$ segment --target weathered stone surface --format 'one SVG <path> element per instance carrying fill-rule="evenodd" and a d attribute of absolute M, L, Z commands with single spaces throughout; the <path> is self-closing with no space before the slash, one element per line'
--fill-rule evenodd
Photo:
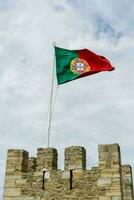
<path fill-rule="evenodd" d="M 72 147 L 67 147 L 65 150 L 65 170 L 81 169 L 86 169 L 86 150 L 82 147 L 78 146 L 74 146 Z"/>
<path fill-rule="evenodd" d="M 37 161 L 36 159 L 37 166 L 37 170 L 39 171 L 44 168 L 46 168 L 48 170 L 57 170 L 57 158 L 58 160 L 57 150 L 54 148 L 49 148 L 43 149 L 45 148 L 39 148 L 37 151 Z"/>
<path fill-rule="evenodd" d="M 100 195 L 99 200 L 111 200 L 111 197 L 107 197 L 101 196 Z"/>
<path fill-rule="evenodd" d="M 6 175 L 11 176 L 9 175 L 13 175 L 13 176 L 17 173 L 23 172 L 27 172 L 28 164 L 28 152 L 24 150 L 17 150 L 9 149 L 8 152 L 7 162 L 6 164 L 7 166 Z"/>
<path fill-rule="evenodd" d="M 132 170 L 130 165 L 123 165 L 122 168 L 122 176 L 123 190 L 124 200 L 133 200 L 133 187 L 132 174 Z"/>
<path fill-rule="evenodd" d="M 75 169 L 74 171 L 73 169 L 73 178 L 75 179 L 79 179 L 83 178 L 84 170 L 79 169 Z"/>
<path fill-rule="evenodd" d="M 20 189 L 12 188 L 5 188 L 4 191 L 4 197 L 16 197 L 20 196 Z"/>
<path fill-rule="evenodd" d="M 28 171 L 32 171 L 31 172 L 33 171 L 34 172 L 36 168 L 36 158 L 32 157 L 30 157 L 28 161 Z"/>
<path fill-rule="evenodd" d="M 102 177 L 104 178 L 99 178 L 97 182 L 97 185 L 102 187 L 103 186 L 111 186 L 112 180 L 111 182 L 111 178 L 106 178 Z"/>
<path fill-rule="evenodd" d="M 14 187 L 15 187 L 16 179 L 13 177 L 8 177 L 5 179 L 4 186 L 5 188 Z"/>
<path fill-rule="evenodd" d="M 112 197 L 112 200 L 121 200 L 123 198 L 119 197 Z"/>
<path fill-rule="evenodd" d="M 13 200 L 33 200 L 35 198 L 33 197 L 17 197 L 13 198 Z"/>
<path fill-rule="evenodd" d="M 6 169 L 6 173 L 4 185 L 4 200 L 133 200 L 133 195 L 132 172 L 131 167 L 128 165 L 122 166 L 121 163 L 120 153 L 120 149 L 118 144 L 109 145 L 99 145 L 99 167 L 92 167 L 91 170 L 86 170 L 86 152 L 83 147 L 75 146 L 66 148 L 65 153 L 65 170 L 63 171 L 57 169 L 57 150 L 53 148 L 39 148 L 37 152 L 37 158 L 32 157 L 28 158 L 28 153 L 23 150 L 8 150 L 8 155 Z"/>
<path fill-rule="evenodd" d="M 63 171 L 62 174 L 62 179 L 70 179 L 70 171 Z"/>

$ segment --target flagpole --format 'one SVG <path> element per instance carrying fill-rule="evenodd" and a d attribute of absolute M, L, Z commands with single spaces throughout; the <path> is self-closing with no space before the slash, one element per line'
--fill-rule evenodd
<path fill-rule="evenodd" d="M 51 79 L 50 93 L 49 104 L 49 108 L 48 119 L 48 123 L 47 138 L 47 147 L 51 146 L 50 145 L 50 136 L 51 128 L 52 116 L 53 104 L 52 106 L 53 102 L 53 96 L 54 82 L 54 74 L 55 60 L 55 52 L 54 54 L 53 58 L 53 62 L 52 66 L 53 64 Z M 56 43 L 53 43 L 53 48 L 55 44 Z"/>

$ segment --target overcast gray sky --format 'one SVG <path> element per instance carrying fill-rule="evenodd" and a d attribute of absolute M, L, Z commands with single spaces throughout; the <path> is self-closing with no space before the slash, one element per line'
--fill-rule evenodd
<path fill-rule="evenodd" d="M 1 189 L 0 196 L 2 196 L 2 191 L 7 148 L 22 148 L 30 152 L 30 155 L 36 155 L 36 148 L 45 146 L 47 141 L 47 124 L 49 92 L 51 71 L 52 71 L 53 51 L 52 42 L 56 41 L 57 45 L 64 48 L 73 49 L 88 48 L 91 50 L 108 57 L 116 68 L 114 72 L 107 72 L 101 73 L 81 79 L 76 80 L 60 86 L 58 92 L 52 126 L 51 139 L 51 146 L 56 147 L 59 151 L 59 167 L 63 168 L 63 151 L 66 146 L 77 145 L 85 146 L 87 150 L 87 168 L 98 164 L 97 144 L 119 143 L 122 151 L 122 161 L 124 164 L 129 163 L 134 167 L 134 159 L 133 157 L 134 147 L 133 143 L 134 139 L 134 124 L 133 120 L 134 116 L 134 74 L 133 70 L 134 56 L 134 0 L 124 0 L 120 1 L 114 0 L 109 1 L 105 0 L 75 0 L 50 0 L 0 0 L 0 133 L 1 137 L 0 142 L 0 185 Z M 56 87 L 56 78 L 55 80 L 55 89 Z"/>

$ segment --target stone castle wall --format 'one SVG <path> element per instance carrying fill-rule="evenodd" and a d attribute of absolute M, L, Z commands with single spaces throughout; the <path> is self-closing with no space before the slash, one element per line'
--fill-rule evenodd
<path fill-rule="evenodd" d="M 29 157 L 29 153 L 24 150 L 19 150 L 9 149 L 7 157 L 6 172 L 4 186 L 4 200 L 133 200 L 133 195 L 132 172 L 130 165 L 121 165 L 120 149 L 118 144 L 112 144 L 110 145 L 99 145 L 99 167 L 94 167 L 90 170 L 86 170 L 86 150 L 82 147 L 78 146 L 68 147 L 65 150 L 65 154 L 64 171 L 58 169 L 57 165 L 58 157 L 57 150 L 53 148 L 39 148 L 37 151 L 37 157 Z"/>

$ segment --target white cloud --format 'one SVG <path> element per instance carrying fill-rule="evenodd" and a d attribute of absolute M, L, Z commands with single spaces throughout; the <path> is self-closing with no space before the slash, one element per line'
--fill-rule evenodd
<path fill-rule="evenodd" d="M 47 123 L 48 103 L 53 54 L 52 42 L 56 41 L 59 46 L 66 48 L 88 48 L 108 57 L 116 67 L 115 72 L 97 74 L 92 76 L 74 81 L 59 87 L 52 127 L 52 134 L 51 145 L 60 149 L 60 161 L 62 160 L 64 147 L 72 145 L 82 145 L 87 148 L 88 160 L 88 166 L 97 164 L 97 145 L 100 143 L 113 143 L 118 142 L 122 148 L 123 162 L 128 162 L 134 165 L 132 154 L 133 150 L 133 127 L 134 105 L 133 101 L 134 95 L 133 88 L 134 84 L 133 65 L 133 51 L 134 47 L 133 36 L 133 17 L 134 3 L 130 0 L 118 2 L 113 0 L 109 2 L 105 0 L 99 1 L 91 0 L 79 1 L 65 1 L 23 0 L 1 1 L 0 14 L 0 98 L 0 102 L 1 156 L 1 166 L 0 170 L 1 174 L 1 188 L 3 184 L 4 165 L 6 157 L 6 152 L 8 148 L 23 148 L 30 151 L 34 156 L 37 148 L 46 144 L 47 134 Z"/>

